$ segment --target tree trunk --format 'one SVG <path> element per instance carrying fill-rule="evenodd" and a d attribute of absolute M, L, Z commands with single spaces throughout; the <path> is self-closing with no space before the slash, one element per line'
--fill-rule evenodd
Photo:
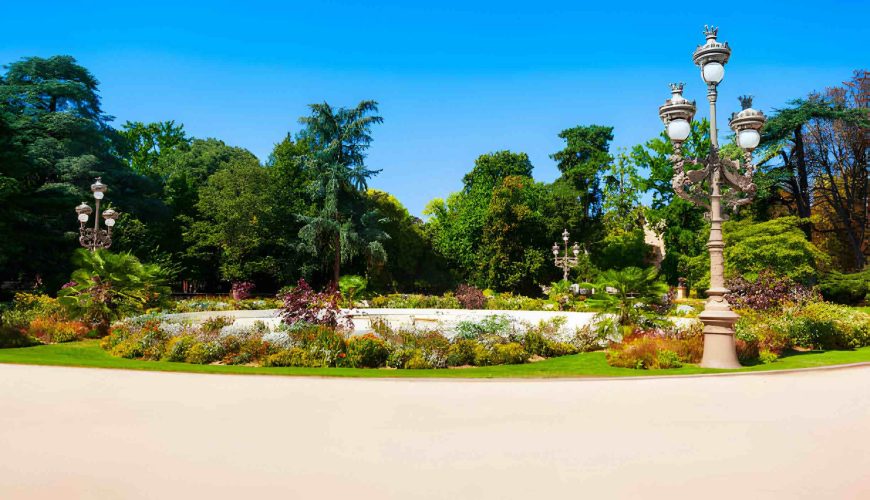
<path fill-rule="evenodd" d="M 333 266 L 333 284 L 337 290 L 340 276 L 341 252 L 340 241 L 340 236 L 336 235 L 334 243 L 335 249 L 334 261 Z"/>
<path fill-rule="evenodd" d="M 802 129 L 802 125 L 800 125 L 794 130 L 795 145 L 794 143 L 795 158 L 795 162 L 797 173 L 797 182 L 798 192 L 795 192 L 798 216 L 803 219 L 808 219 L 811 215 L 811 198 L 809 190 L 808 172 L 806 162 Z M 809 221 L 800 226 L 805 233 L 809 241 L 812 241 L 812 225 Z"/>

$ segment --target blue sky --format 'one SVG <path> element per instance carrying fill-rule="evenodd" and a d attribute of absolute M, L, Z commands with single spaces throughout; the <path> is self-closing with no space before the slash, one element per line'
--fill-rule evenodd
<path fill-rule="evenodd" d="M 754 94 L 756 107 L 768 112 L 791 99 L 847 80 L 853 70 L 870 66 L 869 42 L 870 1 L 708 2 L 709 8 L 698 3 L 640 2 L 480 2 L 447 0 L 436 2 L 371 1 L 249 2 L 87 2 L 88 9 L 75 2 L 9 3 L 3 6 L 4 21 L 0 33 L 0 63 L 6 64 L 28 55 L 72 54 L 100 79 L 104 110 L 120 123 L 126 120 L 154 121 L 175 119 L 195 137 L 217 137 L 230 144 L 247 148 L 263 159 L 288 131 L 295 131 L 308 103 L 326 101 L 334 105 L 353 105 L 363 98 L 379 100 L 385 122 L 374 130 L 375 141 L 369 153 L 369 166 L 384 169 L 371 186 L 393 193 L 417 216 L 429 200 L 455 191 L 479 154 L 504 149 L 527 152 L 533 161 L 536 179 L 550 181 L 559 174 L 548 155 L 560 149 L 559 130 L 584 123 L 615 126 L 614 150 L 645 141 L 661 131 L 656 109 L 668 95 L 667 82 L 686 81 L 686 96 L 704 101 L 704 87 L 690 57 L 696 45 L 703 42 L 702 26 L 709 23 L 720 25 L 720 39 L 730 42 L 733 51 L 720 92 L 720 121 L 738 107 L 736 95 Z"/>

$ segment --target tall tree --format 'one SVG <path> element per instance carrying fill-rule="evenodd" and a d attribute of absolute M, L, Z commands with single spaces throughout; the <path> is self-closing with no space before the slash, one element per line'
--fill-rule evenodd
<path fill-rule="evenodd" d="M 868 191 L 868 131 L 870 123 L 867 106 L 867 96 L 870 92 L 870 82 L 865 73 L 856 72 L 855 77 L 846 86 L 829 89 L 824 93 L 813 93 L 806 99 L 791 101 L 791 107 L 778 111 L 765 126 L 761 149 L 765 158 L 765 169 L 768 174 L 777 178 L 785 195 L 781 199 L 802 221 L 804 231 L 814 240 L 817 236 L 809 217 L 815 212 L 827 213 L 830 217 L 824 230 L 842 238 L 852 255 L 851 261 L 844 264 L 846 268 L 861 269 L 865 262 Z"/>
<path fill-rule="evenodd" d="M 39 275 L 51 286 L 63 282 L 68 274 L 70 252 L 76 247 L 75 234 L 76 224 L 70 215 L 75 205 L 90 198 L 88 187 L 98 175 L 110 186 L 109 201 L 129 216 L 146 218 L 162 209 L 156 184 L 132 172 L 113 155 L 119 138 L 108 125 L 111 118 L 101 111 L 97 79 L 70 56 L 54 56 L 49 58 L 30 57 L 6 66 L 6 73 L 0 81 L 0 138 L 13 147 L 3 150 L 4 160 L 0 166 L 0 190 L 3 194 L 5 230 L 16 238 L 4 238 L 0 246 L 0 274 L 5 279 L 33 280 Z"/>
<path fill-rule="evenodd" d="M 334 108 L 326 103 L 310 105 L 311 114 L 299 120 L 305 126 L 299 136 L 311 147 L 306 157 L 306 166 L 313 178 L 311 196 L 316 208 L 316 215 L 299 214 L 304 224 L 299 233 L 305 249 L 316 255 L 331 255 L 332 281 L 336 287 L 340 277 L 340 267 L 361 253 L 370 261 L 384 260 L 386 256 L 381 242 L 385 236 L 378 226 L 380 217 L 369 205 L 363 194 L 368 186 L 368 180 L 380 171 L 367 168 L 365 162 L 366 152 L 372 141 L 371 128 L 384 120 L 377 113 L 377 102 L 366 99 L 353 108 Z"/>
<path fill-rule="evenodd" d="M 613 138 L 613 127 L 592 125 L 588 126 L 579 126 L 563 130 L 558 136 L 566 141 L 566 147 L 550 157 L 556 161 L 563 178 L 571 182 L 580 194 L 582 207 L 586 218 L 595 218 L 599 213 L 601 200 L 600 187 L 600 172 L 606 168 L 612 161 L 609 151 L 609 145 Z"/>
<path fill-rule="evenodd" d="M 184 150 L 189 147 L 191 140 L 186 134 L 182 124 L 176 125 L 174 121 L 170 121 L 147 123 L 126 121 L 119 132 L 123 139 L 120 154 L 132 170 L 140 174 L 158 177 L 162 174 L 158 167 L 161 156 L 172 150 Z"/>

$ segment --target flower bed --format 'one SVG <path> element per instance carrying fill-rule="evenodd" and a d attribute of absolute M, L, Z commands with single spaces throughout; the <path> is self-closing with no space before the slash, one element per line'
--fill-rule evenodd
<path fill-rule="evenodd" d="M 588 328 L 565 332 L 563 320 L 543 321 L 535 325 L 521 324 L 502 317 L 485 318 L 482 322 L 461 322 L 457 335 L 450 339 L 437 329 L 393 328 L 385 321 L 374 321 L 372 333 L 354 336 L 345 328 L 298 321 L 290 325 L 283 323 L 272 329 L 261 320 L 245 327 L 234 324 L 232 318 L 216 316 L 200 324 L 173 321 L 165 315 L 152 314 L 129 319 L 114 325 L 110 335 L 103 340 L 102 347 L 113 355 L 132 359 L 161 360 L 205 364 L 241 364 L 263 366 L 280 366 L 433 369 L 463 366 L 483 366 L 526 363 L 530 360 L 561 356 L 600 348 L 605 344 Z"/>

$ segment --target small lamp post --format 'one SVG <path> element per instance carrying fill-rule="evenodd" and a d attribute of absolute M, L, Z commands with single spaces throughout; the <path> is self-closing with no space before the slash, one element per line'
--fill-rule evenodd
<path fill-rule="evenodd" d="M 554 265 L 563 269 L 563 280 L 567 281 L 568 277 L 568 272 L 570 268 L 576 266 L 578 263 L 578 258 L 580 251 L 579 245 L 575 242 L 572 248 L 573 257 L 569 257 L 569 252 L 568 243 L 570 235 L 566 228 L 561 235 L 564 242 L 564 256 L 559 256 L 560 252 L 560 247 L 558 243 L 554 243 L 552 250 L 554 257 Z"/>
<path fill-rule="evenodd" d="M 704 349 L 701 366 L 711 368 L 740 368 L 737 358 L 733 326 L 738 319 L 725 298 L 723 249 L 722 228 L 722 203 L 734 209 L 750 202 L 756 191 L 756 187 L 752 180 L 755 167 L 751 153 L 761 140 L 759 130 L 765 122 L 764 114 L 751 108 L 751 97 L 740 97 L 743 110 L 731 116 L 730 125 L 736 134 L 738 144 L 744 151 L 742 165 L 737 161 L 720 158 L 716 121 L 717 86 L 724 77 L 724 67 L 730 56 L 731 50 L 727 43 L 716 41 L 718 28 L 705 26 L 706 43 L 695 50 L 692 59 L 701 70 L 701 75 L 707 86 L 707 96 L 710 106 L 710 132 L 711 146 L 709 156 L 703 159 L 687 159 L 682 156 L 682 144 L 690 136 L 690 123 L 696 111 L 695 101 L 689 101 L 682 96 L 684 83 L 670 84 L 672 95 L 658 111 L 675 150 L 670 158 L 674 168 L 672 185 L 677 195 L 697 205 L 708 209 L 711 227 L 708 245 L 711 274 L 707 304 L 699 317 L 704 324 Z"/>
<path fill-rule="evenodd" d="M 106 229 L 100 229 L 99 215 L 95 215 L 94 227 L 85 227 L 88 221 L 90 216 L 93 212 L 90 206 L 84 202 L 77 206 L 75 210 L 78 215 L 78 219 L 80 223 L 80 236 L 79 241 L 82 246 L 93 251 L 99 248 L 109 248 L 111 245 L 111 232 L 119 213 L 110 208 L 103 211 L 102 216 L 105 221 Z M 101 178 L 97 177 L 94 184 L 90 185 L 95 200 L 96 214 L 99 214 L 100 204 L 107 190 L 107 186 L 101 182 Z"/>

